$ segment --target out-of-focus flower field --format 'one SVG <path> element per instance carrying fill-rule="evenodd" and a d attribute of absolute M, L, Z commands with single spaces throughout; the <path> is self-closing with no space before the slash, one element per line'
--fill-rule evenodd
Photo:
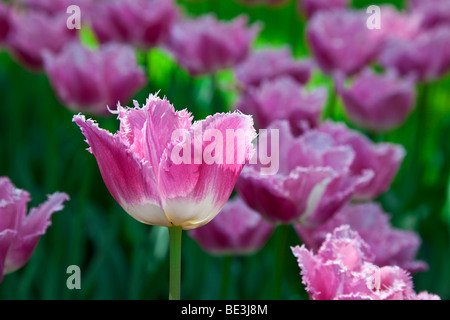
<path fill-rule="evenodd" d="M 72 118 L 80 112 L 97 121 L 100 127 L 115 133 L 119 128 L 117 115 L 108 113 L 105 105 L 101 114 L 67 105 L 56 92 L 57 83 L 79 81 L 78 85 L 86 90 L 97 84 L 87 82 L 73 70 L 74 80 L 70 80 L 71 62 L 83 56 L 76 48 L 66 51 L 68 60 L 57 67 L 57 61 L 48 62 L 56 53 L 44 54 L 45 70 L 31 68 L 18 59 L 7 45 L 0 44 L 0 177 L 9 177 L 16 187 L 27 190 L 32 198 L 28 207 L 36 207 L 46 199 L 48 194 L 59 191 L 70 196 L 63 209 L 52 216 L 51 223 L 27 264 L 15 272 L 5 275 L 0 285 L 0 299 L 166 299 L 169 288 L 169 244 L 167 228 L 140 223 L 127 214 L 111 195 L 104 183 L 95 157 L 85 150 L 89 147 Z M 325 99 L 318 93 L 318 103 L 324 99 L 320 122 L 326 119 L 341 122 L 377 143 L 389 142 L 403 146 L 405 155 L 389 187 L 384 191 L 365 190 L 390 218 L 390 224 L 397 229 L 414 231 L 420 238 L 417 255 L 412 259 L 427 263 L 426 270 L 411 273 L 415 292 L 427 291 L 450 300 L 450 51 L 448 43 L 446 72 L 432 77 L 428 75 L 412 83 L 406 90 L 414 91 L 412 107 L 403 118 L 385 130 L 370 130 L 378 125 L 377 119 L 366 126 L 360 115 L 344 107 L 345 99 L 352 99 L 351 90 L 338 94 L 347 84 L 342 83 L 353 76 L 352 72 L 335 77 L 317 65 L 313 67 L 310 78 L 301 85 L 310 91 L 327 90 Z M 309 299 L 296 258 L 290 248 L 307 242 L 316 250 L 320 245 L 315 238 L 289 224 L 278 224 L 261 248 L 249 254 L 212 254 L 205 251 L 193 233 L 183 230 L 181 288 L 181 299 Z M 119 91 L 135 80 L 136 91 L 130 89 L 119 101 L 122 106 L 132 106 L 132 98 L 143 104 L 150 93 L 165 97 L 179 110 L 187 108 L 197 121 L 215 113 L 233 111 L 244 99 L 242 95 L 233 65 L 204 74 L 190 58 L 189 42 L 193 42 L 187 26 L 179 26 L 178 35 L 187 30 L 187 42 L 173 45 L 181 51 L 172 53 L 163 46 L 138 42 L 134 48 L 138 69 L 125 66 L 130 75 L 107 94 L 120 96 Z M 248 17 L 244 24 L 255 29 L 251 50 L 289 47 L 295 60 L 315 58 L 305 30 L 311 19 L 298 6 L 298 1 L 288 0 L 275 5 L 234 0 L 180 0 L 175 3 L 183 17 L 202 17 L 212 12 L 219 20 L 231 20 L 241 15 Z M 354 0 L 348 10 L 365 10 L 368 6 L 389 4 L 401 11 L 409 6 L 409 1 L 378 1 Z M 112 82 L 116 60 L 110 62 L 105 51 L 102 69 L 91 68 L 92 75 Z M 81 289 L 68 290 L 66 283 L 70 265 L 79 265 L 81 272 Z M 77 35 L 86 46 L 98 47 L 91 24 L 83 24 Z M 292 86 L 299 84 L 285 82 L 266 84 L 267 90 Z M 399 246 L 398 259 L 410 249 L 392 241 L 385 248 Z M 433 61 L 442 51 L 428 52 L 424 60 Z M 363 96 L 363 100 L 376 93 L 378 88 L 375 84 Z M 284 109 L 271 100 L 268 110 Z M 253 116 L 262 128 L 270 124 L 260 118 Z M 107 15 L 91 16 L 100 25 Z M 394 59 L 394 52 L 385 56 L 386 66 Z M 326 228 L 331 230 L 340 223 L 332 220 Z M 296 127 L 297 134 L 305 134 L 305 127 Z M 381 171 L 389 171 L 394 164 L 387 163 Z M 283 114 L 287 121 L 296 114 Z M 313 127 L 319 125 L 312 119 L 308 124 Z M 194 54 L 200 55 L 207 51 L 207 47 Z M 391 103 L 403 103 L 399 97 Z M 145 80 L 139 78 L 139 72 L 143 72 Z M 445 27 L 450 31 L 450 18 Z M 360 205 L 363 200 L 352 200 Z M 115 103 L 108 108 L 115 110 Z"/>

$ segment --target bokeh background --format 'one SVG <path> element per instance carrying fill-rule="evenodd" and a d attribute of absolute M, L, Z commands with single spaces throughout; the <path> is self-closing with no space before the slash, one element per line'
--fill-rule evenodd
<path fill-rule="evenodd" d="M 141 224 L 126 214 L 110 195 L 103 182 L 94 156 L 86 151 L 87 145 L 78 127 L 72 121 L 74 112 L 67 109 L 57 98 L 45 73 L 29 71 L 14 60 L 6 50 L 0 52 L 0 176 L 8 176 L 16 186 L 29 191 L 32 196 L 31 206 L 36 206 L 46 199 L 46 195 L 58 191 L 66 192 L 71 197 L 64 210 L 52 216 L 52 224 L 40 241 L 31 259 L 22 269 L 6 276 L 0 286 L 0 299 L 168 299 L 168 233 L 166 228 Z M 450 145 L 450 75 L 430 82 L 424 108 L 416 108 L 400 128 L 372 138 L 403 144 L 408 153 L 391 188 L 377 199 L 386 211 L 392 214 L 392 223 L 395 227 L 417 231 L 423 240 L 417 258 L 429 263 L 429 270 L 413 275 L 416 292 L 424 290 L 440 295 L 442 299 L 450 299 Z M 181 298 L 186 299 L 271 299 L 274 285 L 272 278 L 278 254 L 277 229 L 270 240 L 259 252 L 246 256 L 225 257 L 209 255 L 184 232 L 183 237 Z M 186 108 L 199 120 L 212 113 L 231 110 L 237 94 L 227 85 L 234 80 L 231 70 L 222 71 L 214 76 L 191 77 L 163 50 L 156 48 L 149 51 L 146 59 L 139 52 L 139 61 L 148 74 L 148 84 L 133 97 L 142 103 L 150 93 L 160 92 L 160 96 L 166 96 L 178 110 Z M 311 56 L 310 50 L 304 36 L 306 20 L 298 12 L 296 1 L 288 1 L 281 6 L 248 5 L 232 0 L 182 0 L 176 2 L 185 15 L 198 16 L 212 12 L 220 19 L 228 20 L 245 13 L 251 22 L 263 22 L 263 27 L 252 47 L 289 45 L 295 57 Z M 286 261 L 282 287 L 282 299 L 308 299 L 294 257 L 286 245 Z M 68 290 L 66 285 L 68 265 L 78 265 L 81 269 L 81 290 Z M 353 0 L 353 8 L 365 8 L 369 5 L 391 3 L 401 10 L 406 3 L 399 1 Z M 317 71 L 307 86 L 325 86 L 331 90 L 332 80 Z M 113 117 L 95 117 L 101 126 L 115 133 L 120 123 Z M 288 246 L 302 244 L 293 229 L 289 229 Z M 348 121 L 340 101 L 333 120 Z M 231 269 L 230 277 L 224 280 L 222 272 L 229 265 Z M 229 283 L 226 294 L 220 291 L 225 281 Z"/>

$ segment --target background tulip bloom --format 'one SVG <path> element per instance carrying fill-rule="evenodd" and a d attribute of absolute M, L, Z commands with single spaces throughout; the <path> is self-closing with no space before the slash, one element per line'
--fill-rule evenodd
<path fill-rule="evenodd" d="M 30 213 L 26 215 L 27 203 L 31 200 L 28 192 L 15 187 L 7 177 L 0 177 L 0 283 L 4 275 L 15 271 L 27 263 L 37 245 L 40 238 L 51 224 L 50 219 L 52 214 L 63 209 L 63 202 L 69 200 L 68 194 L 58 192 L 48 196 L 48 200 L 37 208 L 30 209 Z"/>
<path fill-rule="evenodd" d="M 335 146 L 331 136 L 314 130 L 310 130 L 298 137 L 293 136 L 287 121 L 275 121 L 269 128 L 269 141 L 274 129 L 279 131 L 279 169 L 276 174 L 268 175 L 262 175 L 261 170 L 263 161 L 255 165 L 251 164 L 244 168 L 237 182 L 237 191 L 250 207 L 260 213 L 268 220 L 274 223 L 281 223 L 285 224 L 296 223 L 311 227 L 320 225 L 326 221 L 363 187 L 372 179 L 373 174 L 372 170 L 363 170 L 358 174 L 353 174 L 351 168 L 355 155 L 350 146 Z"/>
<path fill-rule="evenodd" d="M 223 69 L 231 68 L 245 59 L 250 49 L 250 45 L 260 29 L 257 24 L 247 28 L 247 20 L 246 16 L 240 16 L 229 22 L 225 22 L 217 20 L 214 15 L 208 14 L 195 19 L 185 19 L 175 24 L 171 30 L 171 34 L 170 39 L 167 45 L 167 49 L 173 54 L 178 63 L 192 75 L 198 75 L 211 74 Z"/>
<path fill-rule="evenodd" d="M 348 76 L 356 74 L 361 70 L 375 58 L 380 41 L 372 37 L 369 30 L 366 25 L 367 15 L 361 11 L 339 10 L 332 11 L 322 11 L 314 15 L 307 25 L 306 36 L 314 56 L 323 72 L 330 74 L 340 72 Z"/>
<path fill-rule="evenodd" d="M 409 1 L 409 10 L 422 16 L 422 21 L 421 26 L 425 28 L 433 28 L 442 25 L 446 25 L 450 26 L 450 2 L 446 0 L 413 0 Z"/>
<path fill-rule="evenodd" d="M 331 233 L 327 234 L 326 238 L 316 255 L 303 246 L 290 248 L 297 259 L 301 272 L 302 280 L 311 299 L 316 300 L 422 300 L 441 299 L 437 296 L 424 292 L 416 294 L 413 289 L 413 284 L 408 272 L 396 266 L 386 266 L 379 268 L 372 263 L 373 256 L 368 246 L 355 231 L 351 229 L 347 224 L 336 229 Z"/>
<path fill-rule="evenodd" d="M 327 92 L 325 88 L 318 88 L 308 92 L 303 86 L 299 84 L 291 77 L 283 77 L 272 80 L 264 81 L 259 88 L 251 88 L 244 92 L 240 100 L 236 103 L 236 108 L 245 113 L 253 115 L 256 127 L 261 128 L 266 128 L 274 121 L 288 119 L 292 131 L 294 135 L 298 135 L 318 125 L 321 117 L 321 113 L 327 99 Z"/>
<path fill-rule="evenodd" d="M 415 101 L 415 83 L 409 79 L 401 79 L 391 72 L 383 74 L 377 74 L 367 69 L 356 77 L 348 88 L 342 85 L 338 85 L 338 90 L 343 100 L 343 104 L 348 116 L 353 123 L 363 128 L 373 131 L 386 131 L 391 130 L 401 125 L 406 119 L 414 107 Z"/>
<path fill-rule="evenodd" d="M 135 93 L 145 85 L 147 80 L 144 72 L 137 64 L 134 50 L 130 47 L 114 44 L 109 44 L 102 46 L 97 50 L 91 50 L 78 43 L 71 43 L 59 54 L 45 54 L 45 70 L 52 86 L 63 104 L 72 110 L 101 115 L 109 115 L 107 106 L 114 107 L 118 102 L 127 103 Z"/>
<path fill-rule="evenodd" d="M 369 183 L 362 187 L 354 194 L 353 198 L 361 200 L 374 199 L 382 193 L 388 190 L 397 173 L 406 154 L 405 148 L 401 145 L 392 143 L 374 143 L 361 133 L 356 130 L 351 130 L 343 123 L 338 123 L 327 121 L 319 126 L 316 130 L 320 132 L 325 133 L 334 141 L 335 145 L 349 146 L 354 152 L 354 160 L 351 165 L 351 171 L 355 174 L 360 174 L 369 169 L 374 173 Z"/>
<path fill-rule="evenodd" d="M 273 80 L 280 77 L 290 76 L 299 83 L 303 85 L 307 83 L 310 77 L 312 66 L 312 62 L 308 60 L 295 60 L 292 56 L 289 46 L 275 49 L 267 48 L 252 51 L 244 61 L 236 66 L 234 70 L 237 80 L 246 88 L 254 86 L 258 86 L 263 82 L 269 80 Z"/>
<path fill-rule="evenodd" d="M 450 37 L 450 27 L 446 26 L 441 26 L 430 30 L 421 32 L 418 36 L 411 39 L 390 39 L 383 47 L 383 49 L 378 58 L 379 63 L 384 67 L 396 70 L 401 76 L 413 76 L 416 80 L 424 82 L 439 78 L 450 70 L 450 45 L 448 40 Z"/>
<path fill-rule="evenodd" d="M 252 118 L 239 113 L 217 114 L 191 124 L 192 116 L 185 110 L 175 111 L 173 106 L 166 100 L 150 95 L 145 104 L 140 108 L 135 101 L 135 108 L 118 107 L 118 115 L 120 122 L 120 130 L 114 134 L 99 128 L 94 121 L 85 119 L 82 115 L 74 116 L 74 122 L 79 125 L 90 146 L 89 150 L 96 158 L 104 181 L 111 194 L 124 210 L 137 220 L 147 224 L 171 227 L 178 226 L 184 229 L 191 229 L 202 226 L 214 218 L 227 202 L 245 162 L 236 162 L 224 164 L 209 164 L 204 161 L 195 161 L 200 149 L 203 156 L 206 148 L 211 148 L 211 142 L 202 139 L 203 130 L 214 130 L 226 137 L 226 130 L 242 130 L 237 137 L 226 138 L 222 146 L 236 142 L 235 146 L 243 146 L 242 150 L 234 150 L 234 152 L 243 152 L 244 160 L 248 161 L 253 153 L 253 146 L 251 142 L 255 137 Z M 189 157 L 190 163 L 178 162 L 172 154 L 178 154 L 182 151 L 194 150 Z M 182 137 L 174 132 L 183 132 Z"/>
<path fill-rule="evenodd" d="M 297 0 L 300 11 L 305 13 L 306 16 L 310 18 L 316 13 L 325 10 L 329 10 L 344 9 L 350 5 L 350 0 Z"/>
<path fill-rule="evenodd" d="M 248 207 L 240 197 L 236 196 L 228 201 L 220 213 L 208 224 L 199 228 L 190 231 L 189 234 L 207 252 L 220 255 L 225 254 L 249 254 L 259 251 L 266 243 L 272 234 L 275 227 L 263 219 L 260 214 Z"/>
<path fill-rule="evenodd" d="M 65 12 L 57 15 L 49 15 L 45 13 L 37 11 L 28 11 L 26 12 L 21 12 L 12 16 L 12 26 L 7 39 L 9 49 L 14 57 L 22 64 L 32 70 L 39 71 L 43 69 L 43 56 L 44 52 L 49 52 L 53 54 L 57 54 L 63 49 L 65 45 L 75 40 L 77 33 L 77 29 L 67 29 L 67 16 Z"/>
<path fill-rule="evenodd" d="M 114 0 L 112 1 L 101 1 L 93 5 L 90 15 L 93 29 L 100 43 L 113 42 L 118 42 L 133 45 L 145 49 L 153 47 L 166 41 L 171 27 L 178 18 L 179 14 L 177 7 L 172 0 Z"/>
<path fill-rule="evenodd" d="M 412 231 L 393 228 L 389 222 L 389 216 L 383 210 L 379 204 L 372 202 L 352 205 L 348 203 L 330 219 L 318 228 L 306 228 L 300 225 L 294 226 L 297 233 L 308 248 L 317 252 L 322 244 L 325 240 L 328 233 L 332 233 L 334 229 L 343 225 L 349 225 L 351 229 L 358 233 L 364 242 L 369 246 L 371 251 L 374 255 L 373 263 L 380 267 L 394 265 L 411 272 L 423 271 L 427 269 L 427 264 L 422 261 L 414 261 L 417 252 L 421 243 L 421 239 L 416 233 Z"/>

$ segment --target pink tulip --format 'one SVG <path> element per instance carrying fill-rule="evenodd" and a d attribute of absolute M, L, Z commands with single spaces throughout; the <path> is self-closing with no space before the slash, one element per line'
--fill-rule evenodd
<path fill-rule="evenodd" d="M 343 123 L 335 123 L 330 121 L 326 121 L 319 126 L 316 130 L 326 134 L 333 140 L 335 145 L 348 146 L 354 151 L 354 159 L 350 167 L 353 174 L 361 174 L 370 169 L 374 174 L 368 184 L 358 190 L 353 196 L 354 199 L 364 200 L 373 199 L 388 190 L 397 173 L 406 154 L 406 152 L 402 145 L 390 143 L 374 143 L 365 136 L 356 130 L 351 130 Z"/>
<path fill-rule="evenodd" d="M 192 75 L 198 75 L 211 74 L 220 70 L 233 67 L 245 59 L 249 51 L 251 43 L 259 31 L 259 25 L 254 25 L 247 28 L 247 16 L 240 16 L 229 22 L 223 22 L 216 19 L 212 14 L 208 14 L 195 19 L 185 19 L 175 24 L 171 30 L 171 36 L 167 48 L 174 56 L 178 63 Z"/>
<path fill-rule="evenodd" d="M 266 243 L 272 234 L 275 227 L 263 219 L 259 213 L 249 208 L 241 198 L 236 196 L 227 202 L 221 212 L 208 224 L 199 228 L 190 231 L 190 236 L 197 241 L 200 246 L 206 251 L 212 254 L 222 255 L 225 254 L 237 254 L 237 255 L 254 253 L 260 250 Z"/>
<path fill-rule="evenodd" d="M 298 223 L 310 227 L 317 227 L 326 221 L 371 180 L 373 176 L 373 170 L 362 170 L 357 175 L 350 170 L 355 157 L 355 152 L 350 146 L 336 145 L 332 136 L 315 130 L 311 130 L 298 137 L 292 135 L 288 121 L 282 121 L 276 120 L 269 127 L 268 141 L 279 146 L 279 150 L 272 150 L 279 158 L 279 168 L 275 174 L 263 174 L 265 160 L 261 157 L 257 164 L 250 164 L 243 169 L 236 186 L 239 194 L 251 208 L 257 211 L 270 221 L 276 223 Z M 279 139 L 271 140 L 277 132 Z"/>
<path fill-rule="evenodd" d="M 349 7 L 351 0 L 297 0 L 300 11 L 305 13 L 305 14 L 309 19 L 318 12 L 326 10 L 344 9 Z"/>
<path fill-rule="evenodd" d="M 342 73 L 348 76 L 356 74 L 372 61 L 376 58 L 377 51 L 381 41 L 371 35 L 371 31 L 366 27 L 367 17 L 365 12 L 361 11 L 339 10 L 333 10 L 331 11 L 321 11 L 314 15 L 309 21 L 306 32 L 307 40 L 318 64 L 322 71 L 329 74 Z"/>
<path fill-rule="evenodd" d="M 411 0 L 409 3 L 409 8 L 412 12 L 420 14 L 422 17 L 422 27 L 429 28 L 433 28 L 442 25 L 446 25 L 450 26 L 450 2 L 447 0 Z"/>
<path fill-rule="evenodd" d="M 377 74 L 367 69 L 356 77 L 349 88 L 342 85 L 338 85 L 340 93 L 342 97 L 344 106 L 348 116 L 352 122 L 362 128 L 377 132 L 384 131 L 388 131 L 398 127 L 404 122 L 415 106 L 415 83 L 410 79 L 404 79 L 400 78 L 393 72 L 387 72 L 384 74 Z"/>
<path fill-rule="evenodd" d="M 236 66 L 234 69 L 237 80 L 246 88 L 254 86 L 259 86 L 262 82 L 275 79 L 276 78 L 290 76 L 302 85 L 306 84 L 309 80 L 312 67 L 311 61 L 307 60 L 297 60 L 293 59 L 291 51 L 288 46 L 277 49 L 268 48 L 252 51 L 244 61 Z"/>
<path fill-rule="evenodd" d="M 40 238 L 51 224 L 50 219 L 52 214 L 63 209 L 63 202 L 69 200 L 68 194 L 58 192 L 48 196 L 48 200 L 37 208 L 31 209 L 28 215 L 26 214 L 27 204 L 31 199 L 27 191 L 15 188 L 8 177 L 0 177 L 0 283 L 4 275 L 15 271 L 25 265 L 30 258 Z"/>
<path fill-rule="evenodd" d="M 324 242 L 316 254 L 302 246 L 291 247 L 293 253 L 297 260 L 301 270 L 302 280 L 312 300 L 431 300 L 440 299 L 438 296 L 424 292 L 416 294 L 413 289 L 413 284 L 409 273 L 397 266 L 385 266 L 380 268 L 372 263 L 373 256 L 368 245 L 362 240 L 360 236 L 347 225 L 344 225 L 334 229 L 333 233 L 328 233 Z"/>
<path fill-rule="evenodd" d="M 179 14 L 177 7 L 172 0 L 114 0 L 110 1 L 101 1 L 93 5 L 92 10 L 90 14 L 92 26 L 95 33 L 101 43 L 112 42 L 118 42 L 133 45 L 143 49 L 147 49 L 160 44 L 166 41 L 172 26 L 178 18 Z"/>
<path fill-rule="evenodd" d="M 374 256 L 373 263 L 380 267 L 394 265 L 411 272 L 423 271 L 427 269 L 427 263 L 420 261 L 414 261 L 416 255 L 421 242 L 420 237 L 412 231 L 402 230 L 394 228 L 390 225 L 388 213 L 384 212 L 380 205 L 373 202 L 354 205 L 347 204 L 330 219 L 318 228 L 306 228 L 299 225 L 294 227 L 297 233 L 308 248 L 317 251 L 325 239 L 328 233 L 332 233 L 334 229 L 342 225 L 348 225 L 366 242 Z"/>
<path fill-rule="evenodd" d="M 429 30 L 424 30 L 417 36 L 411 39 L 406 38 L 404 39 L 392 38 L 383 46 L 383 50 L 379 53 L 378 60 L 383 67 L 395 70 L 399 74 L 403 76 L 412 76 L 415 80 L 424 82 L 439 78 L 445 74 L 450 70 L 450 43 L 448 40 L 450 37 L 450 26 L 443 25 Z"/>
<path fill-rule="evenodd" d="M 294 135 L 299 135 L 309 129 L 317 126 L 320 120 L 322 111 L 327 99 L 327 92 L 325 88 L 319 88 L 308 91 L 301 85 L 291 77 L 282 77 L 265 81 L 258 87 L 254 88 L 248 88 L 242 95 L 240 99 L 236 104 L 236 108 L 247 114 L 253 114 L 256 127 L 261 128 L 267 128 L 272 121 L 288 119 L 292 131 Z"/>
<path fill-rule="evenodd" d="M 12 27 L 7 40 L 9 48 L 13 56 L 21 63 L 32 70 L 39 71 L 43 68 L 43 55 L 45 51 L 54 54 L 59 53 L 65 45 L 73 41 L 77 35 L 77 29 L 67 29 L 67 19 L 68 17 L 65 13 L 57 15 L 51 16 L 45 13 L 36 11 L 30 11 L 28 12 L 23 12 L 13 15 L 12 20 Z"/>
<path fill-rule="evenodd" d="M 109 115 L 107 107 L 114 107 L 118 102 L 127 103 L 134 94 L 146 84 L 146 77 L 144 71 L 140 69 L 136 62 L 135 51 L 130 47 L 114 44 L 109 44 L 102 46 L 97 50 L 91 50 L 78 43 L 71 43 L 60 54 L 45 54 L 45 70 L 52 86 L 63 104 L 71 110 L 100 115 Z"/>
<path fill-rule="evenodd" d="M 88 150 L 96 157 L 104 182 L 112 195 L 125 211 L 137 220 L 147 224 L 166 226 L 180 226 L 184 229 L 192 229 L 208 223 L 223 207 L 231 194 L 237 178 L 246 162 L 253 155 L 253 146 L 251 142 L 255 137 L 252 118 L 240 113 L 216 114 L 203 120 L 192 123 L 192 115 L 185 110 L 175 111 L 173 106 L 166 100 L 150 95 L 145 104 L 141 108 L 135 101 L 135 108 L 124 108 L 119 105 L 117 111 L 120 122 L 120 130 L 114 134 L 102 129 L 92 120 L 87 120 L 81 115 L 74 116 L 74 122 L 79 125 L 90 147 Z"/>

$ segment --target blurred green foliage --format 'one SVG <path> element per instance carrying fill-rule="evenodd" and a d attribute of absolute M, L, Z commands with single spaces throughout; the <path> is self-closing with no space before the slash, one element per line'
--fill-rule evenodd
<path fill-rule="evenodd" d="M 46 199 L 46 195 L 58 190 L 68 193 L 71 198 L 63 210 L 52 217 L 52 225 L 43 237 L 29 263 L 17 272 L 6 276 L 0 286 L 0 299 L 168 299 L 168 233 L 166 228 L 141 224 L 126 214 L 110 195 L 101 178 L 95 158 L 85 150 L 87 146 L 79 129 L 72 121 L 73 114 L 56 99 L 45 74 L 27 72 L 4 51 L 0 55 L 0 176 L 9 176 L 17 187 L 28 190 L 32 196 L 31 206 L 36 206 Z M 450 299 L 450 143 L 450 76 L 418 88 L 418 105 L 405 124 L 397 130 L 371 138 L 381 141 L 390 141 L 403 144 L 408 153 L 397 177 L 390 190 L 378 199 L 386 211 L 392 213 L 392 222 L 396 227 L 415 230 L 424 239 L 418 257 L 430 265 L 429 271 L 414 275 L 416 291 L 428 290 L 446 299 Z M 230 274 L 226 297 L 230 299 L 271 299 L 274 288 L 273 278 L 279 250 L 285 250 L 286 261 L 283 276 L 282 299 L 307 299 L 296 261 L 288 248 L 301 242 L 290 227 L 285 247 L 278 248 L 279 229 L 261 251 L 250 256 L 234 257 L 214 257 L 204 252 L 187 234 L 183 233 L 181 299 L 217 299 L 221 297 L 222 273 L 229 265 Z M 233 76 L 229 70 L 215 76 L 192 78 L 178 68 L 170 56 L 157 48 L 147 53 L 140 53 L 140 61 L 149 73 L 149 84 L 136 95 L 135 99 L 143 103 L 149 93 L 160 91 L 160 95 L 168 98 L 177 109 L 188 108 L 198 120 L 209 114 L 231 109 L 236 97 L 232 88 Z M 185 13 L 193 16 L 213 12 L 221 19 L 230 19 L 240 14 L 248 14 L 251 23 L 261 21 L 264 27 L 254 47 L 289 45 L 297 57 L 310 54 L 304 39 L 304 20 L 296 11 L 296 0 L 272 9 L 262 5 L 252 6 L 229 0 L 189 1 L 178 1 Z M 66 270 L 69 265 L 78 265 L 81 269 L 81 290 L 68 290 L 66 286 Z M 114 117 L 96 118 L 102 127 L 115 132 L 118 128 L 118 121 Z M 330 87 L 331 81 L 321 74 L 315 76 L 311 85 L 323 85 Z M 362 8 L 369 5 L 388 2 L 355 0 L 352 6 Z M 346 121 L 341 107 L 337 112 L 336 119 Z M 404 1 L 390 1 L 398 7 L 402 7 Z M 83 35 L 89 39 L 89 32 Z"/>

